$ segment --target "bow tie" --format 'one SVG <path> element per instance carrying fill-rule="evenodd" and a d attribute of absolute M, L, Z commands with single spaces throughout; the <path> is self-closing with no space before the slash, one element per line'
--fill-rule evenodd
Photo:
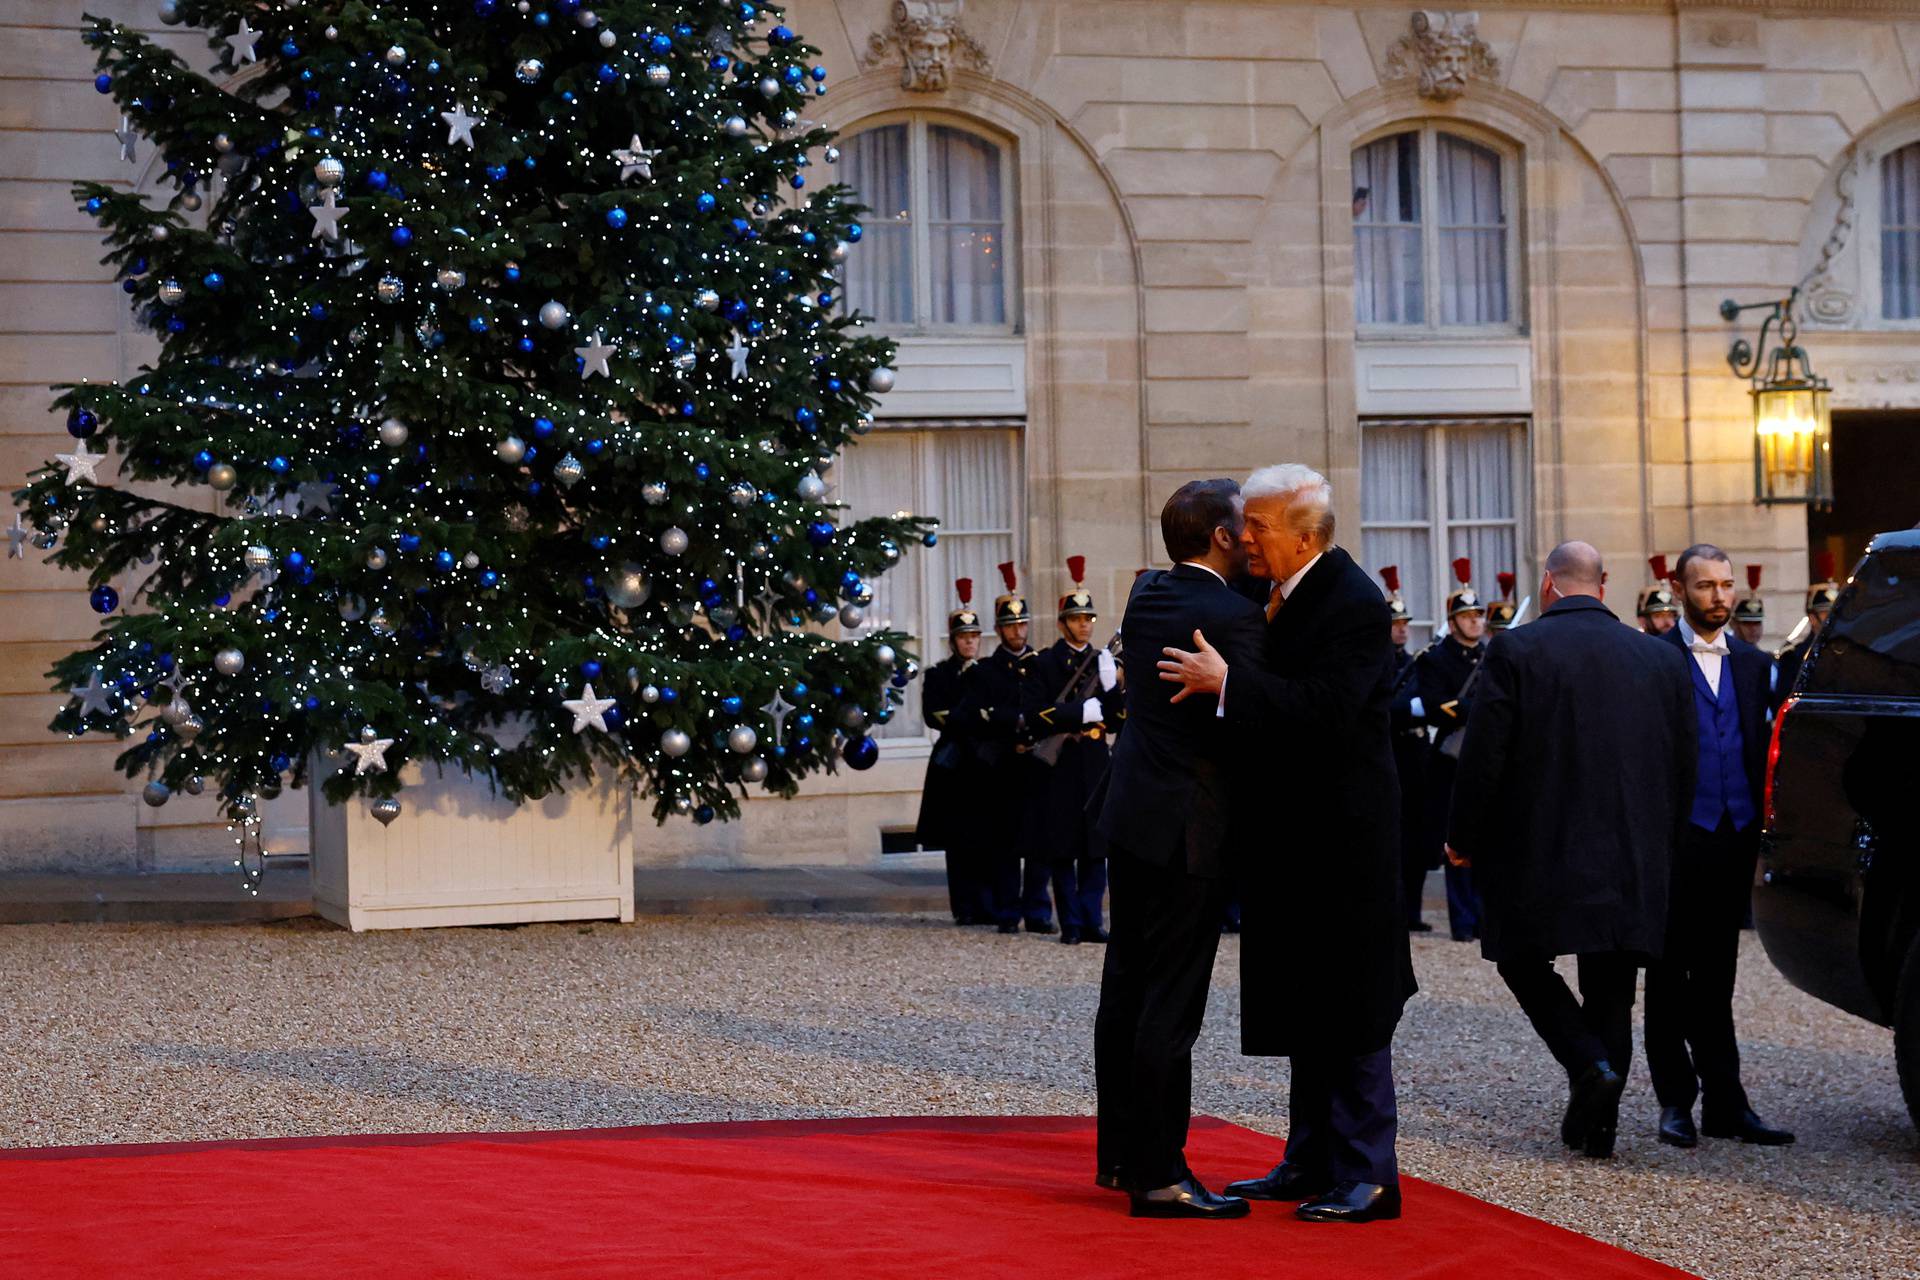
<path fill-rule="evenodd" d="M 1724 656 L 1728 655 L 1728 650 L 1724 644 L 1713 644 L 1700 640 L 1694 640 L 1690 646 L 1690 650 L 1695 653 L 1710 653 Z"/>

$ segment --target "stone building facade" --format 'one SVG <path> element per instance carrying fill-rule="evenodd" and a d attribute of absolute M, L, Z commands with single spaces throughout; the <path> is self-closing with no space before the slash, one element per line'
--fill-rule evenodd
<path fill-rule="evenodd" d="M 1333 479 L 1342 540 L 1372 568 L 1399 563 L 1416 617 L 1434 616 L 1452 557 L 1470 553 L 1483 591 L 1500 569 L 1534 583 L 1544 551 L 1567 536 L 1596 542 L 1612 565 L 1616 603 L 1643 583 L 1645 556 L 1709 538 L 1764 569 L 1770 635 L 1793 626 L 1815 549 L 1855 556 L 1869 531 L 1920 519 L 1920 3 L 1910 0 L 1486 0 L 1473 11 L 1240 0 L 795 0 L 786 21 L 822 51 L 830 85 L 811 117 L 844 133 L 838 161 L 818 168 L 859 185 L 872 210 L 847 293 L 903 344 L 899 378 L 874 431 L 831 477 L 855 509 L 913 508 L 948 519 L 940 547 L 891 576 L 871 614 L 916 631 L 933 659 L 952 577 L 970 575 L 990 598 L 1001 559 L 1019 563 L 1047 640 L 1068 554 L 1086 555 L 1105 635 L 1137 567 L 1158 563 L 1158 505 L 1183 480 L 1302 459 Z M 0 84 L 0 479 L 15 483 L 64 437 L 45 411 L 49 381 L 117 375 L 138 360 L 140 343 L 65 188 L 74 177 L 140 178 L 123 163 L 64 0 L 0 0 L 0 23 L 18 75 Z M 210 810 L 145 810 L 110 771 L 107 744 L 49 742 L 42 672 L 93 627 L 81 591 L 36 560 L 10 560 L 0 584 L 0 866 L 64 856 L 178 866 L 218 853 Z M 757 803 L 727 828 L 669 827 L 647 841 L 642 860 L 732 863 L 875 861 L 911 827 L 927 746 L 911 701 L 872 771 L 825 779 L 794 804 Z M 1836 503 L 1832 513 L 1754 504 L 1753 425 L 1746 385 L 1729 372 L 1724 300 L 1781 298 L 1801 285 L 1802 343 L 1834 384 Z M 146 24 L 151 4 L 101 0 L 97 9 Z"/>

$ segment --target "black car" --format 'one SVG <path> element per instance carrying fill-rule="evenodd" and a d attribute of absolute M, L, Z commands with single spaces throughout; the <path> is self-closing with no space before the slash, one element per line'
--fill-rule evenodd
<path fill-rule="evenodd" d="M 1770 959 L 1794 985 L 1832 1005 L 1895 1030 L 1897 1070 L 1910 1113 L 1920 1125 L 1920 529 L 1877 535 L 1845 587 L 1775 719 L 1767 762 L 1762 839 L 1754 900 L 1756 926 Z"/>

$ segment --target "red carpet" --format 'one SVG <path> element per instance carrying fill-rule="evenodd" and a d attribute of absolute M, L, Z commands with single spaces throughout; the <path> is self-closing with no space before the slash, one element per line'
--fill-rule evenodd
<path fill-rule="evenodd" d="M 1438 1186 L 1407 1182 L 1403 1220 L 1357 1228 L 1301 1224 L 1281 1205 L 1257 1204 L 1252 1218 L 1223 1224 L 1128 1219 L 1123 1197 L 1092 1187 L 1092 1120 L 1083 1118 L 907 1118 L 689 1125 L 560 1132 L 353 1137 L 0 1151 L 0 1276 L 22 1280 L 239 1277 L 514 1277 L 770 1276 L 849 1280 L 871 1277 L 1286 1277 L 1290 1280 L 1534 1277 L 1634 1280 L 1685 1273 Z M 1213 1186 L 1270 1167 L 1282 1148 L 1278 1139 L 1205 1118 L 1195 1123 L 1189 1158 Z"/>

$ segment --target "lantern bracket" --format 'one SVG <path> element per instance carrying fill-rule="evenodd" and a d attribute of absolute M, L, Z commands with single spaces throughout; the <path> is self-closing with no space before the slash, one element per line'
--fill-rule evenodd
<path fill-rule="evenodd" d="M 1720 305 L 1719 314 L 1731 324 L 1744 312 L 1763 309 L 1768 311 L 1754 344 L 1743 337 L 1736 338 L 1729 349 L 1727 361 L 1735 375 L 1756 385 L 1816 381 L 1806 350 L 1797 345 L 1797 328 L 1792 312 L 1800 290 L 1796 286 L 1785 298 L 1742 304 L 1726 298 Z M 1777 331 L 1778 344 L 1769 350 L 1768 337 Z"/>

